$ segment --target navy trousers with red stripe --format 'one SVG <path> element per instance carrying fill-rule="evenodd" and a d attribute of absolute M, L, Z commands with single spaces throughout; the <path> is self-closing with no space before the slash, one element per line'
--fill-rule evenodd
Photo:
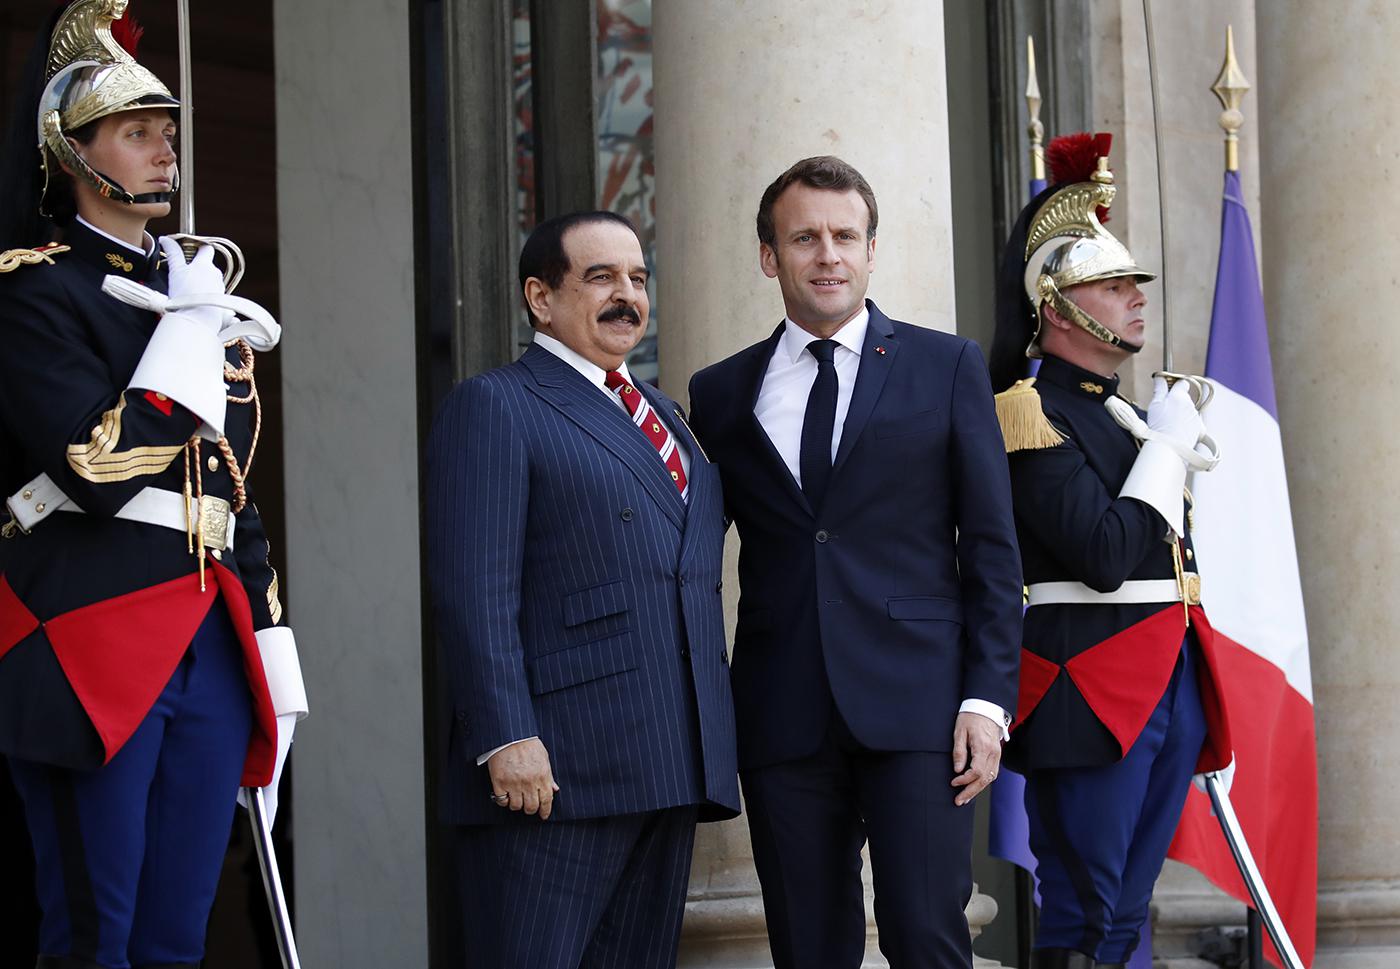
<path fill-rule="evenodd" d="M 12 759 L 9 765 L 22 800 L 35 851 L 37 889 L 43 911 L 39 951 L 54 964 L 117 968 L 195 964 L 202 958 L 207 923 L 229 837 L 238 786 L 252 727 L 252 708 L 240 644 L 221 599 L 214 604 L 168 684 L 140 727 L 109 763 L 92 772 L 79 772 Z"/>
<path fill-rule="evenodd" d="M 1102 767 L 1032 771 L 1026 778 L 1025 798 L 1031 847 L 1036 857 L 1043 906 L 1035 946 L 1077 950 L 1108 964 L 1128 961 L 1149 913 L 1150 896 L 1176 829 L 1207 732 L 1196 676 L 1201 656 L 1193 637 L 1187 636 L 1168 687 L 1139 737 L 1121 761 Z"/>

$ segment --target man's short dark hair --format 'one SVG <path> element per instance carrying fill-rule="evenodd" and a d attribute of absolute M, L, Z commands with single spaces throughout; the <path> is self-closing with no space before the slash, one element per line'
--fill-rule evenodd
<path fill-rule="evenodd" d="M 611 222 L 624 226 L 637 236 L 637 229 L 627 218 L 610 211 L 594 211 L 569 213 L 548 219 L 538 224 L 526 240 L 520 254 L 518 265 L 518 278 L 523 298 L 525 282 L 531 278 L 540 278 L 550 290 L 558 289 L 571 265 L 563 241 L 568 231 L 578 226 L 596 223 Z M 532 327 L 538 324 L 526 300 L 526 307 Z"/>
<path fill-rule="evenodd" d="M 776 247 L 776 233 L 772 212 L 776 200 L 790 186 L 797 183 L 813 188 L 838 192 L 856 191 L 866 203 L 868 214 L 867 240 L 873 240 L 877 231 L 878 211 L 875 196 L 867 181 L 853 166 L 838 157 L 826 155 L 810 157 L 797 162 L 770 184 L 763 194 L 756 219 L 757 231 L 760 242 L 772 247 Z"/>

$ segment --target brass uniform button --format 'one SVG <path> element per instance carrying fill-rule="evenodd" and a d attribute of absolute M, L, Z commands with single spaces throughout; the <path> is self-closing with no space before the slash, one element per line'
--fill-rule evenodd
<path fill-rule="evenodd" d="M 222 551 L 218 549 L 213 549 L 210 554 L 212 555 L 215 560 L 221 561 L 222 557 Z"/>
<path fill-rule="evenodd" d="M 163 402 L 167 401 L 169 398 L 165 394 L 157 392 L 156 397 L 157 400 Z"/>
<path fill-rule="evenodd" d="M 1192 549 L 1187 548 L 1185 554 L 1188 561 L 1194 559 L 1194 554 Z"/>
<path fill-rule="evenodd" d="M 35 506 L 36 513 L 43 513 L 46 508 L 46 504 L 42 502 Z"/>
<path fill-rule="evenodd" d="M 207 466 L 210 472 L 217 472 L 219 469 L 219 463 L 216 456 L 211 455 L 208 459 Z"/>
<path fill-rule="evenodd" d="M 26 501 L 30 500 L 32 498 L 33 494 L 32 490 L 25 490 L 22 494 L 22 499 Z"/>

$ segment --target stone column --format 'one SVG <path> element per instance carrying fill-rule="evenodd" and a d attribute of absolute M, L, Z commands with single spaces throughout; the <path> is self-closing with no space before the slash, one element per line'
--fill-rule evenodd
<path fill-rule="evenodd" d="M 427 965 L 419 544 L 417 366 L 414 327 L 409 11 L 407 0 L 355 4 L 352 17 L 337 0 L 276 0 L 274 7 L 283 371 L 288 539 L 287 613 L 297 635 L 312 714 L 296 731 L 294 763 L 296 918 L 301 955 L 308 966 L 369 967 Z"/>
<path fill-rule="evenodd" d="M 950 331 L 955 328 L 942 3 L 925 0 L 888 0 L 863 4 L 826 0 L 795 4 L 781 0 L 718 0 L 707 3 L 657 3 L 653 17 L 657 133 L 658 301 L 668 320 L 659 336 L 660 376 L 665 391 L 684 401 L 690 373 L 765 336 L 784 315 L 779 289 L 759 271 L 754 219 L 759 198 L 768 182 L 801 157 L 831 153 L 849 160 L 868 178 L 881 204 L 877 266 L 869 294 L 894 316 Z M 747 969 L 771 965 L 745 821 L 700 829 L 683 936 L 682 966 Z M 995 915 L 995 903 L 977 894 L 968 910 L 976 932 Z M 737 604 L 733 540 L 726 607 L 732 620 Z M 883 966 L 870 917 L 866 966 Z"/>
<path fill-rule="evenodd" d="M 1294 0 L 1273 4 L 1257 22 L 1263 167 L 1265 294 L 1272 330 L 1271 344 L 1310 638 L 1320 772 L 1319 969 L 1377 969 L 1400 964 L 1400 759 L 1394 739 L 1400 732 L 1400 662 L 1390 590 L 1400 572 L 1396 517 L 1400 507 L 1400 459 L 1392 417 L 1400 407 L 1393 362 L 1400 357 L 1400 333 L 1389 310 L 1400 298 L 1394 266 L 1400 259 L 1400 165 L 1400 82 L 1390 41 L 1400 30 L 1400 8 L 1387 4 L 1318 6 Z"/>

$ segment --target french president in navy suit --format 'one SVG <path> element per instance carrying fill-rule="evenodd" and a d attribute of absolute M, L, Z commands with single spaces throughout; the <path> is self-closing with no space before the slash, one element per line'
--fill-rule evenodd
<path fill-rule="evenodd" d="M 1022 587 L 1007 465 L 985 362 L 971 341 L 890 319 L 864 297 L 874 262 L 877 207 L 865 178 L 842 160 L 826 156 L 799 161 L 765 191 L 758 213 L 761 267 L 781 288 L 787 317 L 767 339 L 695 375 L 690 388 L 694 429 L 721 473 L 728 512 L 740 532 L 740 601 L 732 672 L 744 795 L 774 963 L 780 969 L 854 969 L 861 964 L 866 938 L 860 850 L 869 841 L 880 947 L 894 969 L 970 967 L 972 946 L 963 910 L 971 895 L 972 800 L 995 776 L 1017 685 Z"/>
<path fill-rule="evenodd" d="M 720 588 L 725 526 L 719 476 L 691 435 L 679 405 L 629 374 L 624 358 L 645 333 L 648 315 L 647 268 L 632 224 L 609 212 L 567 215 L 541 223 L 520 254 L 520 281 L 536 336 L 518 361 L 463 382 L 449 395 L 432 430 L 427 471 L 432 588 L 453 709 L 442 814 L 456 829 L 468 965 L 497 969 L 639 969 L 674 967 L 696 822 L 734 817 L 738 808 L 734 725 Z"/>

